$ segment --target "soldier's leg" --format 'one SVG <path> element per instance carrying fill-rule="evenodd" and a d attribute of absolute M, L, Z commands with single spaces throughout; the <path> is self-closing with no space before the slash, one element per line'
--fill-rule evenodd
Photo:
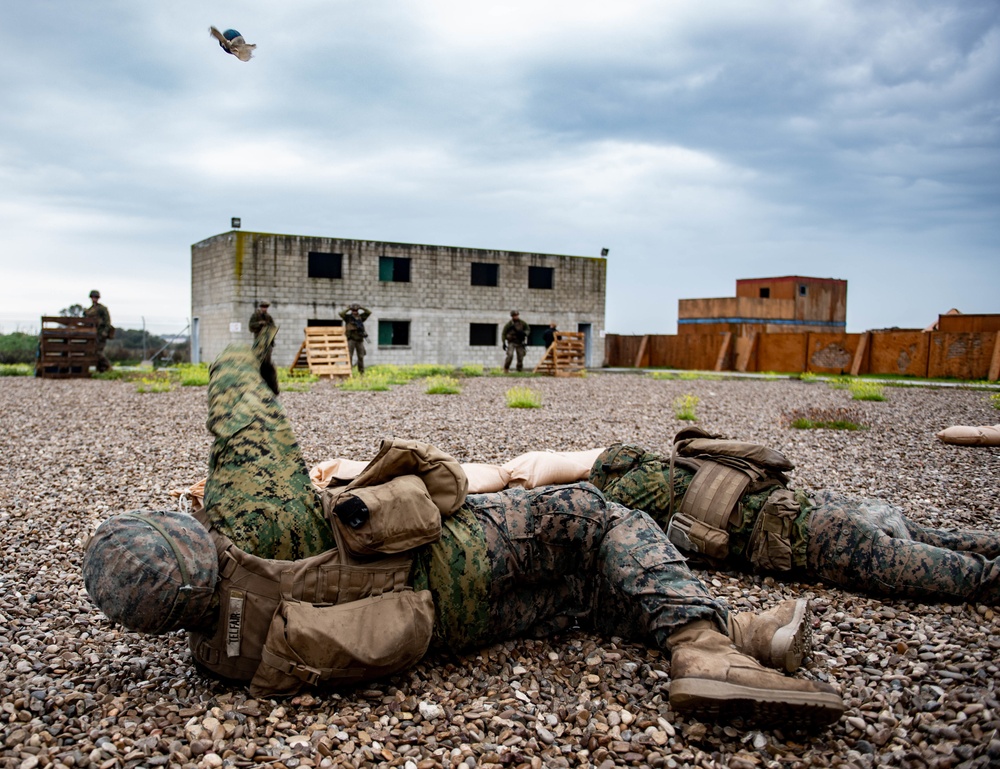
<path fill-rule="evenodd" d="M 516 368 L 517 371 L 523 371 L 523 361 L 525 354 L 526 348 L 522 343 L 516 346 L 517 361 Z"/>
<path fill-rule="evenodd" d="M 356 344 L 357 362 L 359 373 L 363 375 L 365 370 L 364 359 L 366 352 L 365 344 L 363 340 L 357 340 Z"/>
<path fill-rule="evenodd" d="M 504 372 L 508 372 L 514 355 L 514 347 L 513 343 L 508 343 L 504 362 L 503 366 Z"/>
<path fill-rule="evenodd" d="M 335 544 L 291 427 L 283 409 L 261 375 L 260 366 L 267 340 L 263 332 L 254 345 L 259 355 L 242 345 L 229 346 L 212 365 L 210 374 L 208 428 L 216 437 L 211 450 L 204 499 L 205 512 L 214 525 L 240 548 L 264 558 L 293 560 L 324 552 Z"/>
<path fill-rule="evenodd" d="M 353 365 L 353 362 L 355 358 L 356 348 L 356 340 L 349 338 L 347 340 L 349 359 L 349 365 Z"/>
<path fill-rule="evenodd" d="M 926 527 L 904 517 L 906 527 L 911 538 L 925 544 L 964 553 L 976 553 L 988 559 L 995 559 L 1000 558 L 1000 533 L 981 530 L 949 530 Z"/>
<path fill-rule="evenodd" d="M 973 552 L 961 552 L 909 539 L 905 530 L 899 532 L 898 519 L 902 517 L 895 508 L 870 500 L 858 500 L 835 494 L 819 495 L 808 524 L 807 566 L 812 573 L 839 586 L 885 597 L 909 597 L 923 600 L 972 601 L 994 605 L 1000 603 L 1000 561 Z"/>

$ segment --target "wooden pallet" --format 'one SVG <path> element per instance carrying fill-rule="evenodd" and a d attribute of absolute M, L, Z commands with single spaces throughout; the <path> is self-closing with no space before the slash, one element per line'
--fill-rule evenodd
<path fill-rule="evenodd" d="M 74 317 L 43 316 L 39 342 L 38 357 L 36 361 L 36 375 L 45 378 L 87 378 L 91 377 L 90 366 L 97 366 L 97 320 L 92 318 Z"/>
<path fill-rule="evenodd" d="M 549 346 L 540 362 L 534 369 L 534 373 L 556 376 L 584 376 L 586 365 L 585 332 L 570 332 L 556 330 L 553 344 Z"/>
<path fill-rule="evenodd" d="M 323 377 L 351 377 L 351 367 L 344 327 L 311 326 L 304 329 L 305 338 L 289 371 L 307 368 L 312 374 Z"/>

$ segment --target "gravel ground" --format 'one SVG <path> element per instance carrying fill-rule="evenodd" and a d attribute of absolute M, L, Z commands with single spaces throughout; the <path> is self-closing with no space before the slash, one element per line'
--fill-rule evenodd
<path fill-rule="evenodd" d="M 506 642 L 465 657 L 429 657 L 413 670 L 366 688 L 265 702 L 200 676 L 193 670 L 182 634 L 147 638 L 113 626 L 91 605 L 80 578 L 81 540 L 104 518 L 123 509 L 172 507 L 168 491 L 203 478 L 210 441 L 205 428 L 205 387 L 142 395 L 126 382 L 1 379 L 0 532 L 3 541 L 0 598 L 0 763 L 10 767 L 254 766 L 593 767 L 1000 766 L 999 619 L 993 607 L 872 600 L 815 583 L 784 582 L 729 573 L 698 572 L 735 608 L 767 607 L 786 597 L 812 597 L 816 653 L 802 676 L 831 680 L 842 689 L 850 710 L 836 726 L 815 735 L 741 729 L 678 718 L 667 705 L 668 660 L 640 646 L 578 632 L 552 640 Z M 381 436 L 428 440 L 465 461 L 500 461 L 536 448 L 585 449 L 623 439 L 664 450 L 683 423 L 674 417 L 674 398 L 697 394 L 699 424 L 712 431 L 773 446 L 795 461 L 794 485 L 892 498 L 917 521 L 939 526 L 996 528 L 1000 449 L 944 446 L 933 435 L 950 424 L 994 424 L 1000 417 L 982 391 L 888 387 L 886 402 L 853 402 L 846 391 L 794 381 L 658 381 L 631 374 L 593 374 L 583 380 L 471 378 L 460 396 L 425 395 L 417 382 L 387 392 L 341 392 L 327 383 L 281 395 L 310 464 L 334 456 L 371 457 Z M 844 409 L 871 429 L 856 432 L 791 430 L 785 417 L 814 409 Z M 541 392 L 543 409 L 506 409 L 502 393 L 515 382 Z"/>

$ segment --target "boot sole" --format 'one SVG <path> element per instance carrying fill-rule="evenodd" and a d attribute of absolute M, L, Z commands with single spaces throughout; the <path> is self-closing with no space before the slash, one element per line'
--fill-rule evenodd
<path fill-rule="evenodd" d="M 670 683 L 669 699 L 672 709 L 684 715 L 691 715 L 708 722 L 720 719 L 729 720 L 740 718 L 746 723 L 765 727 L 772 726 L 803 729 L 827 726 L 836 722 L 845 711 L 845 705 L 837 694 L 822 692 L 806 692 L 763 689 L 703 679 L 681 679 Z"/>
<path fill-rule="evenodd" d="M 793 617 L 787 624 L 776 631 L 772 639 L 770 652 L 771 660 L 771 666 L 789 673 L 793 673 L 801 667 L 803 659 L 811 653 L 812 643 L 812 629 L 810 624 L 807 620 L 808 614 L 808 600 L 803 598 L 796 601 Z"/>

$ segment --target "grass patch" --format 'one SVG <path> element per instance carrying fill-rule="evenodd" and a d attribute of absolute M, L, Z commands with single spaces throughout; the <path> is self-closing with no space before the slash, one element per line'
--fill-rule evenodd
<path fill-rule="evenodd" d="M 858 379 L 854 379 L 849 382 L 848 388 L 851 394 L 851 398 L 855 400 L 874 401 L 883 401 L 886 399 L 884 393 L 884 388 L 880 383 Z"/>
<path fill-rule="evenodd" d="M 465 377 L 480 377 L 484 375 L 484 366 L 481 364 L 466 364 L 461 367 L 459 373 Z"/>
<path fill-rule="evenodd" d="M 799 375 L 799 380 L 806 383 L 814 383 L 819 381 L 819 376 L 812 372 L 804 372 Z"/>
<path fill-rule="evenodd" d="M 860 413 L 855 408 L 821 408 L 816 407 L 803 410 L 798 409 L 783 415 L 783 421 L 792 429 L 824 429 L 853 431 L 867 429 L 867 425 L 863 423 Z"/>
<path fill-rule="evenodd" d="M 1000 393 L 997 393 L 990 396 L 990 401 L 994 409 L 1000 410 Z"/>
<path fill-rule="evenodd" d="M 399 382 L 393 382 L 387 372 L 374 371 L 370 370 L 360 376 L 352 377 L 337 385 L 339 389 L 346 391 L 389 391 L 391 384 Z"/>
<path fill-rule="evenodd" d="M 541 399 L 541 394 L 527 387 L 521 386 L 516 386 L 507 390 L 505 394 L 506 402 L 507 406 L 511 408 L 539 408 L 542 406 Z"/>
<path fill-rule="evenodd" d="M 686 394 L 676 398 L 673 403 L 675 418 L 686 421 L 696 421 L 696 407 L 700 402 L 700 398 L 692 394 Z"/>
<path fill-rule="evenodd" d="M 155 393 L 170 392 L 173 388 L 173 383 L 168 377 L 146 376 L 138 380 L 136 384 L 136 392 L 141 393 Z"/>
<path fill-rule="evenodd" d="M 458 379 L 450 376 L 432 376 L 427 378 L 425 394 L 459 394 L 461 390 Z"/>
<path fill-rule="evenodd" d="M 181 364 L 173 368 L 171 371 L 178 379 L 180 386 L 207 386 L 209 382 L 209 368 L 207 364 Z"/>
<path fill-rule="evenodd" d="M 649 376 L 655 380 L 675 380 L 679 377 L 675 373 L 671 372 L 661 371 L 653 371 L 655 372 L 650 372 Z"/>
<path fill-rule="evenodd" d="M 34 368 L 32 364 L 24 363 L 4 363 L 0 365 L 0 377 L 21 376 L 32 376 L 34 373 Z"/>

